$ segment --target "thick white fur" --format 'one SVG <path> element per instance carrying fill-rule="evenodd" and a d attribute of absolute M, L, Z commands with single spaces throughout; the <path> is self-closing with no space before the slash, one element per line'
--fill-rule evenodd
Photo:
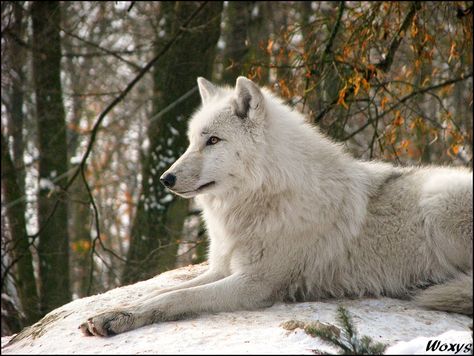
<path fill-rule="evenodd" d="M 472 314 L 472 261 L 473 199 L 472 172 L 462 168 L 436 167 L 418 167 L 402 168 L 379 162 L 366 162 L 355 159 L 305 121 L 302 115 L 286 106 L 269 92 L 243 77 L 238 77 L 235 89 L 219 88 L 202 78 L 197 79 L 204 105 L 194 114 L 189 126 L 190 147 L 166 173 L 173 173 L 177 178 L 173 191 L 185 197 L 195 196 L 203 209 L 203 216 L 210 236 L 209 269 L 205 274 L 177 287 L 159 291 L 138 301 L 135 305 L 103 313 L 82 324 L 85 334 L 109 335 L 159 321 L 175 319 L 188 314 L 258 308 L 283 300 L 314 300 L 331 297 L 381 295 L 403 298 L 414 296 L 420 304 L 437 309 Z M 222 139 L 214 145 L 205 145 L 210 135 Z M 216 182 L 205 188 L 197 189 L 210 181 Z"/>

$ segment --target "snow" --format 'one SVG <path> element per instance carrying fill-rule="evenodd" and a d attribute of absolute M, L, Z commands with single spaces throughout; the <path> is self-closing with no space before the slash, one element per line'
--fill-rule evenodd
<path fill-rule="evenodd" d="M 141 149 L 146 152 L 149 148 L 150 144 L 150 142 L 148 138 L 145 138 L 142 143 L 141 145 Z"/>
<path fill-rule="evenodd" d="M 39 185 L 40 189 L 45 190 L 51 190 L 51 191 L 55 189 L 55 187 L 54 183 L 50 180 L 46 178 L 40 178 L 39 183 Z"/>
<path fill-rule="evenodd" d="M 468 327 L 473 321 L 467 316 L 419 309 L 410 301 L 385 298 L 374 299 L 332 300 L 308 303 L 277 303 L 273 307 L 260 310 L 207 314 L 184 320 L 151 325 L 108 338 L 90 337 L 83 336 L 78 329 L 79 325 L 92 315 L 123 302 L 131 302 L 153 289 L 176 284 L 200 274 L 207 268 L 206 263 L 182 268 L 162 274 L 152 279 L 112 290 L 105 293 L 73 301 L 53 311 L 33 326 L 26 336 L 18 341 L 6 346 L 10 337 L 2 337 L 2 354 L 175 354 L 179 353 L 196 354 L 314 354 L 314 350 L 334 353 L 338 351 L 319 340 L 308 335 L 299 327 L 289 332 L 280 325 L 287 320 L 299 320 L 305 322 L 317 321 L 337 325 L 335 317 L 338 305 L 344 305 L 352 316 L 360 335 L 367 335 L 378 341 L 392 345 L 389 353 L 405 353 L 424 352 L 429 339 L 441 339 L 448 343 L 473 344 Z"/>
<path fill-rule="evenodd" d="M 78 164 L 81 163 L 82 159 L 82 157 L 80 156 L 74 156 L 70 158 L 70 163 L 74 165 L 74 164 Z"/>
<path fill-rule="evenodd" d="M 172 126 L 169 126 L 170 131 L 172 135 L 177 136 L 181 135 L 180 134 L 178 130 Z"/>
<path fill-rule="evenodd" d="M 165 204 L 171 202 L 173 200 L 173 196 L 171 194 L 167 194 L 167 195 L 158 201 L 162 204 Z"/>

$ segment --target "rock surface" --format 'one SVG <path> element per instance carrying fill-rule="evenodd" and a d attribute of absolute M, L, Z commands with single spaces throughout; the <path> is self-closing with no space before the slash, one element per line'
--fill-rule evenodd
<path fill-rule="evenodd" d="M 405 342 L 415 339 L 422 340 L 451 331 L 451 338 L 459 337 L 459 342 L 472 342 L 469 328 L 473 320 L 466 316 L 441 312 L 422 310 L 409 301 L 385 298 L 373 299 L 368 298 L 353 300 L 348 299 L 306 303 L 278 303 L 270 308 L 254 311 L 242 311 L 203 315 L 185 320 L 155 324 L 108 338 L 86 337 L 78 330 L 78 326 L 90 316 L 124 302 L 130 302 L 150 290 L 176 284 L 200 274 L 207 268 L 206 263 L 182 268 L 164 273 L 151 279 L 128 286 L 114 289 L 105 293 L 73 301 L 51 312 L 37 323 L 21 332 L 15 337 L 2 337 L 2 354 L 175 354 L 180 353 L 199 354 L 296 354 L 335 353 L 335 349 L 318 339 L 307 335 L 297 322 L 292 330 L 284 327 L 286 322 L 293 320 L 304 322 L 318 322 L 336 325 L 336 309 L 341 304 L 350 312 L 360 335 L 367 335 L 378 341 L 392 346 L 398 342 Z M 426 346 L 419 344 L 419 348 L 422 352 Z M 389 350 L 396 351 L 396 347 Z"/>

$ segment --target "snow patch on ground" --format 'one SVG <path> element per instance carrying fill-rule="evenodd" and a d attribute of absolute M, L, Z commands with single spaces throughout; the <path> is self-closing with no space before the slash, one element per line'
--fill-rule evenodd
<path fill-rule="evenodd" d="M 468 316 L 423 310 L 415 306 L 412 302 L 387 298 L 371 299 L 367 298 L 353 300 L 345 299 L 306 303 L 278 303 L 270 308 L 254 311 L 244 311 L 202 315 L 191 319 L 151 325 L 109 338 L 86 337 L 78 330 L 78 326 L 92 315 L 123 303 L 130 303 L 154 289 L 176 284 L 200 274 L 207 268 L 206 264 L 182 268 L 162 274 L 152 279 L 112 290 L 105 293 L 73 301 L 51 312 L 31 328 L 28 336 L 7 346 L 10 337 L 2 337 L 2 354 L 175 354 L 179 353 L 198 354 L 314 354 L 314 351 L 336 353 L 335 349 L 308 335 L 300 328 L 288 332 L 279 325 L 288 320 L 300 320 L 304 322 L 319 321 L 325 323 L 336 324 L 336 312 L 338 305 L 344 305 L 352 316 L 360 335 L 367 335 L 378 341 L 392 345 L 399 343 L 388 350 L 392 353 L 412 353 L 425 350 L 427 341 L 440 334 L 452 343 L 472 343 L 471 334 L 468 328 L 473 322 Z"/>

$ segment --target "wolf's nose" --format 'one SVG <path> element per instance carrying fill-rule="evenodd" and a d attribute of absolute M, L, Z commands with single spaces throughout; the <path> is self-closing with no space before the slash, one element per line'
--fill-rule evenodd
<path fill-rule="evenodd" d="M 160 178 L 161 183 L 165 186 L 169 188 L 171 188 L 175 185 L 176 181 L 176 176 L 173 174 L 172 173 L 168 173 Z"/>

